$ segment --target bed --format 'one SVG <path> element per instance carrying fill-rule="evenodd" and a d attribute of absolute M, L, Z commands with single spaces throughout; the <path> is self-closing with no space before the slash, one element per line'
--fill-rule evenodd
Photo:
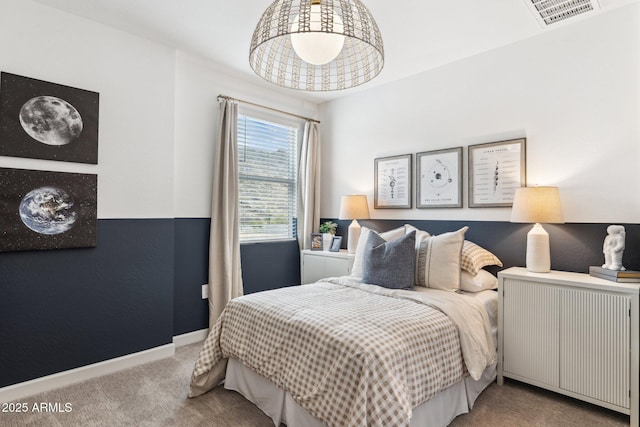
<path fill-rule="evenodd" d="M 190 397 L 196 397 L 221 384 L 242 394 L 272 418 L 274 425 L 303 426 L 445 426 L 456 416 L 469 411 L 478 395 L 496 378 L 496 353 L 497 295 L 495 291 L 480 289 L 472 293 L 460 291 L 461 252 L 466 228 L 452 234 L 457 243 L 457 283 L 455 292 L 435 286 L 412 286 L 426 274 L 431 277 L 423 283 L 437 285 L 440 279 L 453 280 L 435 269 L 449 261 L 437 258 L 452 236 L 437 240 L 425 233 L 416 241 L 416 231 L 404 228 L 394 236 L 382 234 L 382 242 L 414 248 L 415 258 L 411 262 L 411 285 L 398 288 L 379 285 L 379 276 L 369 274 L 369 264 L 399 264 L 394 260 L 395 246 L 384 250 L 382 262 L 365 249 L 380 245 L 367 245 L 372 239 L 361 236 L 354 265 L 354 275 L 325 279 L 313 284 L 278 289 L 244 296 L 230 301 L 205 342 L 192 374 Z M 395 285 L 398 280 L 398 271 L 395 267 L 387 277 Z M 420 254 L 421 246 L 423 254 L 434 266 L 425 266 Z M 405 260 L 409 251 L 400 253 Z"/>

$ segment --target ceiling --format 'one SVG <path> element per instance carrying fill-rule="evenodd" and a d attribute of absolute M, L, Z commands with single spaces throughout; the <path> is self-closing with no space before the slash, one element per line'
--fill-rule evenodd
<path fill-rule="evenodd" d="M 315 102 L 322 102 L 406 77 L 467 57 L 549 31 L 554 29 L 640 0 L 597 0 L 603 8 L 543 29 L 523 0 L 449 0 L 445 1 L 425 0 L 361 0 L 374 16 L 382 34 L 385 50 L 385 65 L 380 75 L 372 81 L 359 87 L 343 91 L 319 93 L 302 92 L 280 89 Z M 41 3 L 148 38 L 204 58 L 229 69 L 234 75 L 242 75 L 256 83 L 275 88 L 272 84 L 265 82 L 254 74 L 248 63 L 248 51 L 254 28 L 263 12 L 273 0 L 236 1 L 232 0 L 35 0 Z"/>

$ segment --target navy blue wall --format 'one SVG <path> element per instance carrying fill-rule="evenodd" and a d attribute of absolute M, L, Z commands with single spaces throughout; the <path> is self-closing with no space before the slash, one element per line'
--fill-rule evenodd
<path fill-rule="evenodd" d="M 208 328 L 208 301 L 201 299 L 201 286 L 208 282 L 208 267 L 210 218 L 180 218 L 175 220 L 174 328 L 174 334 L 177 335 L 201 329 Z M 243 284 L 245 294 L 287 286 L 300 284 L 300 260 L 298 241 L 288 241 L 242 244 L 241 253 Z"/>
<path fill-rule="evenodd" d="M 506 268 L 513 266 L 524 266 L 526 262 L 526 235 L 533 225 L 504 222 L 476 221 L 389 220 L 360 220 L 360 224 L 378 231 L 386 231 L 407 223 L 433 234 L 454 231 L 464 226 L 470 226 L 465 236 L 467 240 L 472 241 L 486 248 L 498 256 Z M 602 251 L 603 241 L 607 234 L 606 229 L 609 224 L 596 224 L 569 223 L 565 224 L 543 224 L 550 236 L 551 268 L 564 271 L 587 272 L 590 265 L 603 265 L 604 259 Z M 627 269 L 640 270 L 640 224 L 620 224 L 625 226 L 626 234 L 626 248 L 624 253 L 623 264 Z M 351 221 L 342 221 L 324 217 L 321 222 L 332 220 L 338 224 L 337 234 L 343 236 L 342 247 L 346 249 L 348 228 Z M 489 268 L 494 274 L 498 270 Z"/>
<path fill-rule="evenodd" d="M 299 246 L 296 240 L 264 243 L 242 244 L 241 249 L 243 286 L 245 294 L 300 284 L 300 257 Z"/>
<path fill-rule="evenodd" d="M 120 219 L 98 220 L 98 242 L 96 248 L 0 253 L 0 388 L 5 386 L 171 343 L 173 336 L 209 327 L 207 301 L 201 299 L 201 286 L 208 282 L 208 251 L 210 218 L 181 218 L 176 219 Z M 300 275 L 298 246 L 296 241 L 242 245 L 241 252 L 245 293 L 298 284 Z"/>
<path fill-rule="evenodd" d="M 210 219 L 206 218 L 180 218 L 176 219 L 120 219 L 98 220 L 98 244 L 96 248 L 0 253 L 0 388 L 24 381 L 171 343 L 173 336 L 209 327 L 207 302 L 201 299 L 201 285 L 208 281 L 208 252 Z M 360 223 L 382 232 L 408 222 L 433 234 L 449 231 L 468 225 L 467 238 L 494 252 L 508 266 L 525 264 L 526 235 L 531 225 L 484 221 L 371 220 Z M 300 260 L 297 241 L 243 244 L 241 250 L 245 293 L 298 284 L 300 280 Z M 551 236 L 552 269 L 587 272 L 589 265 L 599 265 L 604 260 L 601 251 L 608 224 L 545 225 Z M 640 224 L 624 224 L 627 232 L 624 262 L 627 268 L 640 270 Z M 337 221 L 345 248 L 349 221 Z"/>
<path fill-rule="evenodd" d="M 129 220 L 99 220 L 97 226 L 97 248 L 0 253 L 0 387 L 171 343 L 173 334 L 173 264 L 174 228 L 172 219 Z"/>
<path fill-rule="evenodd" d="M 201 298 L 201 286 L 208 282 L 209 231 L 210 225 L 210 218 L 180 218 L 175 220 L 175 240 L 173 306 L 174 326 L 174 334 L 178 335 L 202 329 L 208 328 L 208 301 Z"/>

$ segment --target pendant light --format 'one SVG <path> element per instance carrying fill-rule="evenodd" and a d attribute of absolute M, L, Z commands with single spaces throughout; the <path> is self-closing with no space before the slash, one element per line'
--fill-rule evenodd
<path fill-rule="evenodd" d="M 252 68 L 261 78 L 283 87 L 311 91 L 325 91 L 346 89 L 363 84 L 377 76 L 382 69 L 384 61 L 384 51 L 382 39 L 377 25 L 368 9 L 358 0 L 276 0 L 264 12 L 254 32 L 251 44 L 249 59 Z"/>

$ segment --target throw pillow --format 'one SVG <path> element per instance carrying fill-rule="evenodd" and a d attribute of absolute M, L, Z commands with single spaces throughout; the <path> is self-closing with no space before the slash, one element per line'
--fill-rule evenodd
<path fill-rule="evenodd" d="M 492 265 L 503 266 L 502 262 L 492 253 L 478 245 L 472 242 L 465 240 L 462 250 L 461 261 L 461 268 L 467 271 L 473 275 L 476 275 L 483 267 Z"/>
<path fill-rule="evenodd" d="M 427 231 L 421 230 L 409 224 L 405 224 L 405 233 L 407 234 L 413 231 L 417 232 L 416 233 L 416 249 L 420 242 L 425 239 L 431 236 Z"/>
<path fill-rule="evenodd" d="M 374 231 L 366 227 L 361 227 L 361 232 L 355 253 L 351 276 L 363 277 L 362 276 L 363 253 L 370 231 Z M 391 241 L 404 235 L 405 233 L 405 228 L 403 226 L 378 234 L 387 241 Z"/>
<path fill-rule="evenodd" d="M 364 283 L 373 284 L 393 289 L 409 289 L 413 287 L 413 280 L 415 265 L 415 231 L 391 241 L 387 241 L 372 230 L 369 234 L 364 250 L 362 279 Z"/>
<path fill-rule="evenodd" d="M 460 267 L 461 253 L 464 240 L 464 234 L 469 228 L 466 226 L 455 232 L 449 232 L 423 239 L 419 244 L 416 253 L 416 264 L 415 285 L 450 291 L 457 291 L 460 286 Z"/>

